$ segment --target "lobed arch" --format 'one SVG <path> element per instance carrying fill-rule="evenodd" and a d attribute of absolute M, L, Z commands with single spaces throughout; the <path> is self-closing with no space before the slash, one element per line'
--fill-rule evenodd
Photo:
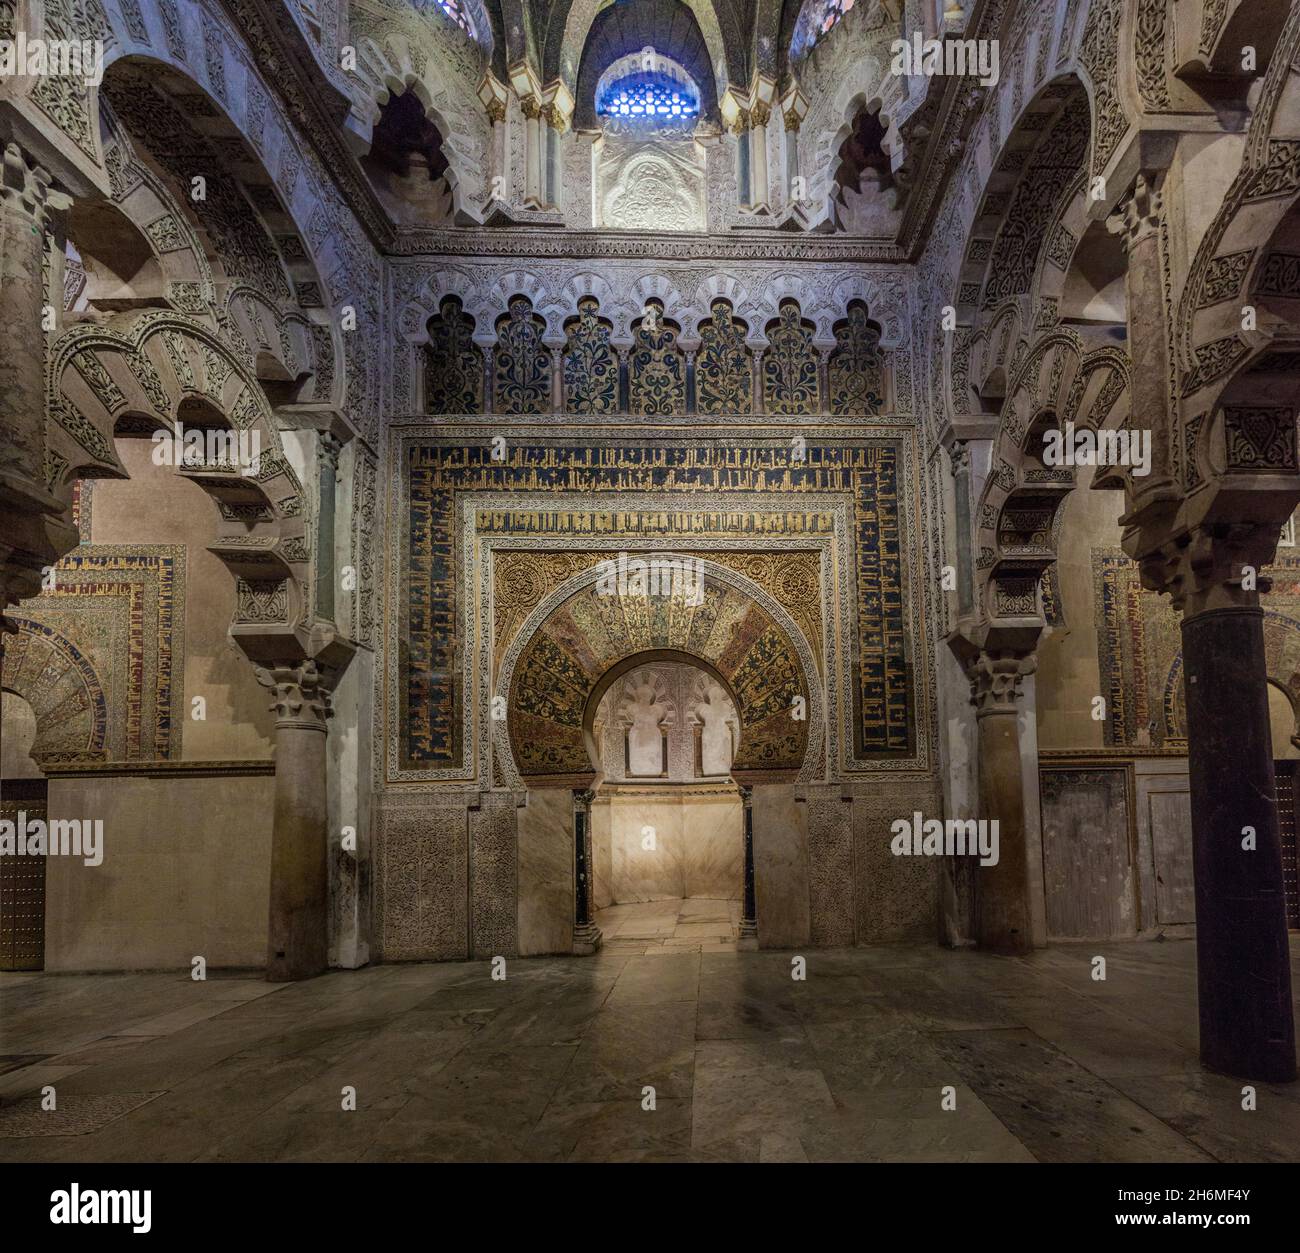
<path fill-rule="evenodd" d="M 507 700 L 507 719 L 491 721 L 492 753 L 507 786 L 588 787 L 595 771 L 588 738 L 599 700 L 592 696 L 616 667 L 644 663 L 649 653 L 670 653 L 717 676 L 734 702 L 741 721 L 741 746 L 734 759 L 733 776 L 742 781 L 765 782 L 817 778 L 824 768 L 826 723 L 822 686 L 812 648 L 791 615 L 750 579 L 706 558 L 692 558 L 703 572 L 704 603 L 699 612 L 639 612 L 656 601 L 599 594 L 602 565 L 594 565 L 557 586 L 528 615 L 501 660 L 492 691 Z M 621 614 L 630 603 L 636 622 L 609 632 L 601 625 L 607 614 Z M 801 721 L 790 717 L 794 696 L 803 697 L 807 718 Z M 636 557 L 685 561 L 680 553 L 646 551 Z M 481 708 L 486 712 L 490 693 L 484 688 Z"/>

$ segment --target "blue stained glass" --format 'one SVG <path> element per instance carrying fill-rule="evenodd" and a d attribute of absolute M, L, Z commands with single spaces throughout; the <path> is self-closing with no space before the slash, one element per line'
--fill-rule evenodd
<path fill-rule="evenodd" d="M 596 104 L 596 112 L 601 115 L 637 116 L 655 119 L 693 117 L 699 114 L 699 100 L 686 84 L 659 71 L 645 70 L 627 75 L 605 86 L 599 94 Z"/>

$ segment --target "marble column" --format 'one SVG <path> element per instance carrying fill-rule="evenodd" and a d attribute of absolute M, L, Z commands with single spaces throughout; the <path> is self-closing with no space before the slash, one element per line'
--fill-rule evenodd
<path fill-rule="evenodd" d="M 759 347 L 752 352 L 752 379 L 753 413 L 760 414 L 765 413 L 765 401 L 763 383 L 763 364 L 764 348 Z"/>
<path fill-rule="evenodd" d="M 771 111 L 770 106 L 758 101 L 751 108 L 750 114 L 751 122 L 750 136 L 751 148 L 751 207 L 754 212 L 767 212 L 770 205 L 770 191 L 768 177 L 767 127 Z"/>
<path fill-rule="evenodd" d="M 580 955 L 590 955 L 600 948 L 603 935 L 594 922 L 592 883 L 591 806 L 596 793 L 589 789 L 575 789 L 573 793 L 574 801 L 574 894 L 575 906 L 573 940 L 573 953 Z"/>
<path fill-rule="evenodd" d="M 742 914 L 739 936 L 739 947 L 743 949 L 756 949 L 758 945 L 753 819 L 753 787 L 741 786 L 740 791 L 743 809 L 743 887 Z"/>
<path fill-rule="evenodd" d="M 519 102 L 525 118 L 525 207 L 538 209 L 543 207 L 541 180 L 542 161 L 541 156 L 541 103 L 534 97 L 525 97 Z"/>
<path fill-rule="evenodd" d="M 318 503 L 315 600 L 317 616 L 329 622 L 335 622 L 335 526 L 339 456 L 343 445 L 341 440 L 329 431 L 321 431 L 318 436 Z"/>
<path fill-rule="evenodd" d="M 1208 1068 L 1245 1079 L 1283 1083 L 1296 1077 L 1291 981 L 1267 689 L 1267 670 L 1259 590 L 1242 588 L 1244 567 L 1262 568 L 1273 556 L 1278 527 L 1245 525 L 1197 531 L 1165 549 L 1177 576 L 1165 585 L 1183 614 L 1181 626 L 1191 802 L 1201 1060 Z M 1152 563 L 1143 561 L 1144 583 Z"/>
<path fill-rule="evenodd" d="M 257 665 L 257 681 L 274 694 L 270 708 L 275 714 L 275 791 L 272 840 L 267 980 L 282 981 L 308 978 L 323 972 L 328 964 L 328 851 L 326 767 L 326 724 L 331 708 L 326 675 L 312 660 Z"/>
<path fill-rule="evenodd" d="M 954 487 L 956 567 L 959 617 L 967 617 L 973 610 L 973 575 L 971 497 L 970 487 L 971 473 L 971 462 L 969 450 L 965 442 L 958 440 L 953 443 L 949 451 Z"/>
<path fill-rule="evenodd" d="M 979 650 L 966 664 L 977 721 L 980 809 L 979 818 L 998 822 L 998 864 L 979 867 L 977 871 L 975 937 L 981 949 L 1020 955 L 1032 951 L 1032 920 L 1025 822 L 1025 801 L 1019 721 L 1022 678 L 1034 670 L 1035 657 L 1015 652 Z"/>
<path fill-rule="evenodd" d="M 487 202 L 509 199 L 509 179 L 506 172 L 508 160 L 507 108 L 504 100 L 492 98 L 488 103 L 486 109 L 490 120 L 491 130 L 489 149 L 489 161 L 490 179 Z"/>

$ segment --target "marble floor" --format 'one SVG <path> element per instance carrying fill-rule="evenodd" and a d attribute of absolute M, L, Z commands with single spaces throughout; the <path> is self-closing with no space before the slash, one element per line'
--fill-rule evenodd
<path fill-rule="evenodd" d="M 736 952 L 741 910 L 741 901 L 700 898 L 685 898 L 639 903 L 612 905 L 596 912 L 595 921 L 602 931 L 604 946 L 615 952 L 642 955 L 652 953 L 664 955 L 694 952 Z"/>
<path fill-rule="evenodd" d="M 193 983 L 186 974 L 56 975 L 0 974 L 0 1160 L 953 1161 L 1294 1161 L 1300 1158 L 1300 1086 L 1257 1085 L 1256 1110 L 1242 1110 L 1242 1083 L 1202 1072 L 1197 1064 L 1193 945 L 1190 941 L 1058 946 L 1023 959 L 900 946 L 806 952 L 806 979 L 793 979 L 791 953 L 706 951 L 722 921 L 672 921 L 671 911 L 633 907 L 614 917 L 608 945 L 594 957 L 515 960 L 495 982 L 488 963 L 380 966 L 283 986 L 232 973 Z M 670 945 L 680 927 L 714 927 L 687 946 Z M 39 1088 L 56 1088 L 56 1110 L 40 1109 Z M 1107 958 L 1107 979 L 1092 980 L 1092 958 Z M 348 1088 L 356 1089 L 356 1110 L 341 1109 Z"/>

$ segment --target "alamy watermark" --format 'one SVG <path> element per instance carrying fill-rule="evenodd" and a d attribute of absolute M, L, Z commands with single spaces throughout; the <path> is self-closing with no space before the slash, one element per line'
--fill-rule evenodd
<path fill-rule="evenodd" d="M 175 431 L 159 430 L 154 432 L 152 458 L 154 464 L 186 467 L 237 470 L 246 478 L 260 474 L 261 464 L 260 432 L 256 430 L 240 430 L 188 428 L 178 423 Z"/>
<path fill-rule="evenodd" d="M 891 852 L 896 856 L 979 856 L 981 866 L 996 866 L 999 859 L 999 820 L 971 819 L 927 819 L 917 810 L 910 819 L 900 817 L 891 824 Z"/>
<path fill-rule="evenodd" d="M 103 82 L 105 46 L 102 40 L 50 40 L 28 37 L 25 31 L 19 30 L 13 40 L 0 40 L 0 79 L 20 77 L 41 78 L 54 77 L 81 78 L 90 87 L 97 87 Z"/>
<path fill-rule="evenodd" d="M 700 606 L 704 599 L 704 564 L 697 558 L 664 557 L 656 556 L 644 558 L 620 552 L 616 559 L 606 559 L 598 564 L 596 585 L 597 595 L 644 598 L 659 597 L 678 599 L 688 606 Z"/>
<path fill-rule="evenodd" d="M 894 75 L 917 76 L 974 76 L 983 86 L 995 86 L 999 80 L 999 45 L 997 39 L 927 39 L 917 30 L 910 39 L 897 39 L 891 42 L 892 59 L 890 69 Z"/>
<path fill-rule="evenodd" d="M 1096 430 L 1086 427 L 1077 430 L 1073 421 L 1066 421 L 1064 430 L 1048 429 L 1043 436 L 1043 463 L 1052 466 L 1131 466 L 1133 477 L 1146 477 L 1151 471 L 1151 430 Z"/>
<path fill-rule="evenodd" d="M 86 866 L 100 866 L 104 856 L 102 819 L 29 819 L 25 811 L 19 810 L 16 819 L 0 819 L 0 856 L 49 856 L 82 857 Z"/>

